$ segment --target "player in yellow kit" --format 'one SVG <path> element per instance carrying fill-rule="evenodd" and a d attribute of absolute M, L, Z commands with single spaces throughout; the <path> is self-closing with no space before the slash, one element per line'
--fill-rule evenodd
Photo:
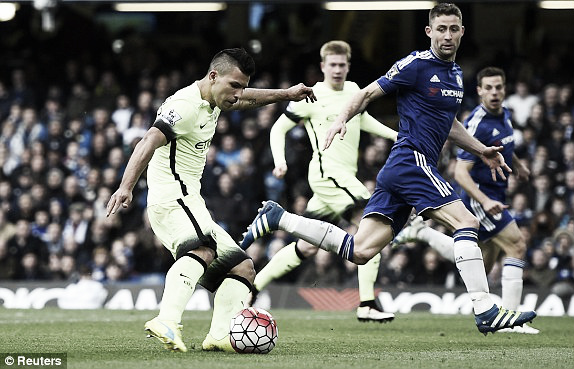
<path fill-rule="evenodd" d="M 356 83 L 345 80 L 350 69 L 351 49 L 345 41 L 330 41 L 323 45 L 320 51 L 324 81 L 313 86 L 313 90 L 318 99 L 318 103 L 310 104 L 291 102 L 271 129 L 270 143 L 275 165 L 273 173 L 276 177 L 282 178 L 288 170 L 285 158 L 285 137 L 287 132 L 299 124 L 304 124 L 313 149 L 313 155 L 309 165 L 308 179 L 313 195 L 307 206 L 305 215 L 312 218 L 333 222 L 345 222 L 357 224 L 370 194 L 366 187 L 356 178 L 360 136 L 361 130 L 396 141 L 397 133 L 379 122 L 366 112 L 357 116 L 348 124 L 349 130 L 345 139 L 334 142 L 332 150 L 321 151 L 320 145 L 324 142 L 325 135 L 341 108 L 360 88 Z M 252 299 L 273 280 L 282 276 L 300 265 L 304 259 L 314 256 L 319 249 L 301 239 L 282 248 L 257 275 L 254 282 L 255 292 Z M 358 267 L 360 305 L 357 310 L 357 318 L 362 321 L 391 321 L 395 315 L 381 311 L 375 301 L 374 285 L 378 273 L 380 258 L 380 253 L 366 264 Z"/>
<path fill-rule="evenodd" d="M 155 122 L 135 148 L 126 167 L 120 186 L 110 199 L 107 206 L 107 215 L 114 214 L 120 206 L 127 208 L 133 199 L 132 191 L 139 177 L 147 167 L 148 198 L 147 209 L 152 228 L 156 236 L 172 254 L 175 261 L 167 273 L 159 315 L 146 323 L 144 327 L 150 336 L 155 337 L 163 343 L 168 350 L 186 352 L 187 348 L 183 341 L 181 320 L 183 312 L 198 283 L 215 294 L 212 320 L 209 332 L 201 345 L 204 350 L 234 352 L 229 340 L 229 323 L 234 314 L 241 310 L 252 285 L 255 274 L 253 262 L 229 235 L 212 218 L 200 193 L 200 182 L 210 144 L 215 132 L 218 117 L 222 110 L 254 108 L 279 101 L 314 99 L 312 89 L 300 84 L 287 89 L 254 89 L 246 88 L 254 71 L 254 60 L 242 49 L 225 49 L 214 56 L 207 73 L 202 79 L 178 91 L 167 99 L 158 110 Z"/>

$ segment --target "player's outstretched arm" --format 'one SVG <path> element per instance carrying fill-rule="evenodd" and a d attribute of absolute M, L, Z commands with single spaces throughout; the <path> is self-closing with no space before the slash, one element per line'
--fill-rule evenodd
<path fill-rule="evenodd" d="M 166 144 L 167 141 L 165 136 L 158 128 L 151 127 L 137 144 L 129 160 L 125 170 L 119 187 L 112 195 L 106 207 L 107 212 L 106 216 L 116 213 L 120 206 L 126 208 L 131 204 L 133 197 L 132 191 L 137 181 L 147 166 L 152 157 L 155 150 L 159 147 Z"/>
<path fill-rule="evenodd" d="M 504 147 L 487 147 L 475 138 L 469 134 L 462 124 L 456 119 L 454 119 L 449 136 L 452 141 L 461 148 L 478 156 L 491 170 L 493 180 L 496 181 L 496 173 L 504 180 L 506 180 L 506 176 L 504 172 L 512 172 L 511 168 L 506 164 L 504 159 L 500 152 Z"/>
<path fill-rule="evenodd" d="M 397 140 L 398 132 L 391 128 L 385 123 L 380 122 L 369 114 L 368 112 L 364 112 L 361 116 L 361 120 L 360 124 L 361 126 L 361 130 L 395 141 Z"/>
<path fill-rule="evenodd" d="M 314 102 L 317 100 L 311 87 L 307 87 L 302 83 L 300 83 L 287 89 L 268 89 L 246 88 L 238 102 L 234 105 L 234 109 L 241 110 L 260 107 L 269 104 L 282 101 L 300 101 L 305 99 L 308 102 Z"/>
<path fill-rule="evenodd" d="M 376 82 L 373 82 L 359 91 L 353 97 L 340 112 L 336 119 L 327 132 L 324 144 L 324 150 L 330 146 L 336 134 L 339 134 L 339 138 L 343 139 L 346 133 L 346 123 L 357 114 L 365 110 L 369 103 L 375 99 L 383 96 L 383 92 Z"/>
<path fill-rule="evenodd" d="M 527 181 L 530 175 L 530 170 L 517 156 L 513 152 L 513 170 L 515 174 L 519 180 Z"/>
<path fill-rule="evenodd" d="M 297 125 L 297 123 L 293 121 L 284 114 L 283 113 L 273 125 L 270 131 L 270 147 L 275 167 L 272 172 L 275 177 L 280 178 L 284 177 L 288 169 L 285 156 L 285 146 L 286 136 L 289 131 Z"/>
<path fill-rule="evenodd" d="M 480 156 L 483 162 L 488 165 L 491 170 L 492 177 L 495 182 L 497 173 L 503 180 L 507 180 L 505 172 L 511 173 L 512 169 L 507 165 L 500 151 L 502 151 L 504 147 L 487 147 Z"/>

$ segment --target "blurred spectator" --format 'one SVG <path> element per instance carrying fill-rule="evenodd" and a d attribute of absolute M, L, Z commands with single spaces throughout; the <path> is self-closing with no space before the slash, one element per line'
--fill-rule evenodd
<path fill-rule="evenodd" d="M 551 206 L 550 208 L 552 215 L 554 218 L 553 222 L 557 228 L 561 229 L 566 227 L 571 218 L 571 214 L 568 213 L 568 205 L 563 197 L 554 197 L 551 202 Z"/>
<path fill-rule="evenodd" d="M 144 136 L 148 129 L 147 123 L 144 120 L 141 113 L 137 112 L 132 115 L 131 125 L 123 134 L 123 145 L 131 150 L 132 150 L 140 139 Z"/>
<path fill-rule="evenodd" d="M 111 119 L 115 124 L 118 132 L 122 134 L 129 128 L 134 108 L 130 105 L 130 101 L 129 97 L 125 94 L 121 94 L 117 96 L 115 110 L 112 111 Z"/>
<path fill-rule="evenodd" d="M 552 180 L 549 174 L 545 173 L 540 173 L 534 180 L 534 188 L 531 197 L 534 211 L 537 212 L 543 211 L 544 209 L 548 209 L 553 195 L 552 188 Z"/>
<path fill-rule="evenodd" d="M 103 283 L 106 279 L 106 268 L 109 262 L 109 253 L 107 249 L 103 247 L 98 247 L 94 249 L 92 258 L 89 267 L 90 265 L 92 279 Z"/>
<path fill-rule="evenodd" d="M 544 116 L 544 106 L 540 103 L 536 103 L 538 104 L 533 105 L 529 118 L 527 119 L 527 123 L 525 129 L 528 127 L 532 128 L 534 131 L 534 135 L 536 138 L 536 140 L 541 140 L 544 138 L 542 133 L 545 127 L 546 123 Z"/>
<path fill-rule="evenodd" d="M 218 196 L 206 200 L 207 207 L 212 211 L 214 219 L 219 225 L 229 233 L 231 237 L 237 240 L 244 231 L 245 227 L 250 223 L 252 217 L 252 213 L 247 213 L 245 208 L 243 195 L 235 190 L 235 186 L 231 177 L 228 173 L 224 173 L 219 177 L 218 184 L 219 191 Z"/>
<path fill-rule="evenodd" d="M 47 196 L 51 199 L 57 199 L 62 201 L 64 197 L 63 187 L 64 179 L 64 175 L 63 171 L 58 168 L 50 168 L 46 174 Z"/>
<path fill-rule="evenodd" d="M 64 132 L 64 137 L 66 141 L 66 145 L 70 142 L 74 142 L 78 143 L 80 149 L 79 153 L 82 155 L 92 154 L 92 146 L 95 146 L 92 140 L 92 133 L 85 125 L 84 121 L 80 118 L 73 118 L 68 122 L 68 126 Z M 49 149 L 59 152 L 63 154 L 66 150 L 65 147 L 58 147 L 57 149 L 51 148 Z M 91 159 L 90 157 L 91 162 L 93 163 Z"/>
<path fill-rule="evenodd" d="M 0 239 L 0 280 L 9 280 L 14 279 L 18 263 L 18 259 L 16 255 L 12 253 L 7 244 L 5 240 Z"/>
<path fill-rule="evenodd" d="M 52 91 L 54 96 L 50 96 L 50 92 L 48 92 L 48 97 L 45 101 L 43 109 L 41 110 L 39 118 L 42 124 L 42 136 L 40 136 L 40 139 L 45 139 L 46 131 L 45 126 L 51 121 L 56 120 L 60 120 L 65 119 L 66 113 L 63 109 L 60 102 L 61 95 L 61 91 L 57 88 L 53 87 Z"/>
<path fill-rule="evenodd" d="M 559 98 L 559 89 L 558 85 L 554 84 L 549 84 L 544 87 L 542 97 L 543 118 L 547 122 L 552 124 L 557 123 L 558 119 L 558 114 L 560 113 Z"/>
<path fill-rule="evenodd" d="M 224 168 L 216 160 L 217 152 L 217 148 L 213 145 L 211 145 L 207 154 L 205 167 L 203 175 L 201 179 L 201 192 L 204 197 L 209 198 L 217 195 L 217 184 L 219 176 L 224 172 Z"/>
<path fill-rule="evenodd" d="M 4 209 L 0 208 L 0 242 L 5 242 L 11 238 L 15 233 L 16 232 L 16 228 L 14 224 L 7 219 L 6 213 Z"/>
<path fill-rule="evenodd" d="M 163 74 L 157 77 L 154 84 L 154 93 L 152 103 L 153 110 L 156 111 L 160 106 L 171 94 L 176 91 L 170 88 L 170 81 L 167 75 Z"/>
<path fill-rule="evenodd" d="M 223 135 L 221 142 L 221 146 L 216 154 L 216 160 L 218 164 L 226 168 L 230 165 L 239 163 L 240 159 L 240 149 L 238 146 L 237 140 L 235 136 L 231 134 Z"/>
<path fill-rule="evenodd" d="M 387 265 L 383 265 L 382 271 L 379 275 L 380 282 L 385 286 L 395 286 L 399 288 L 404 288 L 415 280 L 415 276 L 409 265 L 409 257 L 406 251 L 399 249 L 393 253 Z"/>
<path fill-rule="evenodd" d="M 564 140 L 569 141 L 570 141 L 574 140 L 574 111 L 566 111 L 562 113 L 561 113 L 559 117 L 559 123 L 564 133 Z"/>
<path fill-rule="evenodd" d="M 98 192 L 101 187 L 101 171 L 96 168 L 91 168 L 87 173 L 85 178 L 81 186 L 82 195 L 86 200 L 86 201 L 90 203 L 94 203 L 98 195 Z"/>
<path fill-rule="evenodd" d="M 369 145 L 364 150 L 362 159 L 359 163 L 357 174 L 357 178 L 362 181 L 375 179 L 381 167 L 382 163 L 377 147 L 373 145 Z"/>
<path fill-rule="evenodd" d="M 511 204 L 509 211 L 519 226 L 524 225 L 529 225 L 534 214 L 534 212 L 529 207 L 528 198 L 526 194 L 520 192 L 516 193 L 512 199 Z"/>
<path fill-rule="evenodd" d="M 22 112 L 22 118 L 20 122 L 18 122 L 18 127 L 15 134 L 18 140 L 21 140 L 21 145 L 24 147 L 28 147 L 32 142 L 37 141 L 42 141 L 46 133 L 43 125 L 41 121 L 39 120 L 38 115 L 35 109 L 31 107 L 25 107 Z"/>
<path fill-rule="evenodd" d="M 78 119 L 85 114 L 85 113 L 89 108 L 91 95 L 84 84 L 78 82 L 73 84 L 71 89 L 71 93 L 67 100 L 66 105 L 67 115 L 72 119 Z"/>
<path fill-rule="evenodd" d="M 516 143 L 515 152 L 518 157 L 523 158 L 530 160 L 534 157 L 536 151 L 537 145 L 537 132 L 535 128 L 531 125 L 527 124 L 522 131 L 518 130 L 519 129 L 515 130 L 515 136 L 519 132 L 521 132 L 521 141 Z"/>
<path fill-rule="evenodd" d="M 77 202 L 70 205 L 69 214 L 68 218 L 64 224 L 63 228 L 62 233 L 63 238 L 71 237 L 79 246 L 83 245 L 86 241 L 89 228 L 89 224 L 87 220 L 84 219 L 84 214 L 85 204 Z"/>
<path fill-rule="evenodd" d="M 108 284 L 112 284 L 121 281 L 125 279 L 125 275 L 123 270 L 121 266 L 115 262 L 111 262 L 106 265 L 105 270 L 105 283 Z"/>
<path fill-rule="evenodd" d="M 31 196 L 27 192 L 20 195 L 17 199 L 14 217 L 17 219 L 23 219 L 29 222 L 33 222 L 35 217 L 35 211 Z"/>
<path fill-rule="evenodd" d="M 64 179 L 63 186 L 63 192 L 61 200 L 66 208 L 70 207 L 73 203 L 85 203 L 85 199 L 81 192 L 79 182 L 79 178 L 73 175 L 69 175 Z"/>
<path fill-rule="evenodd" d="M 564 195 L 566 199 L 567 205 L 572 205 L 572 201 L 574 198 L 574 168 L 566 171 L 565 176 L 565 184 Z M 572 207 L 569 208 L 572 209 Z"/>
<path fill-rule="evenodd" d="M 24 255 L 30 253 L 42 258 L 42 260 L 47 260 L 47 254 L 44 243 L 38 238 L 32 235 L 31 230 L 30 222 L 24 219 L 19 219 L 16 223 L 16 230 L 14 235 L 6 242 L 8 249 L 8 253 L 19 259 Z"/>
<path fill-rule="evenodd" d="M 144 90 L 139 93 L 137 99 L 137 104 L 134 113 L 139 113 L 143 122 L 148 128 L 152 125 L 155 120 L 156 114 L 156 108 L 155 110 L 152 104 L 153 100 L 153 95 L 149 90 Z M 133 113 L 132 118 L 133 120 Z"/>
<path fill-rule="evenodd" d="M 16 280 L 43 280 L 48 279 L 49 275 L 40 262 L 38 255 L 33 252 L 25 252 L 21 257 L 19 266 L 16 271 L 14 278 Z"/>
<path fill-rule="evenodd" d="M 303 263 L 304 266 L 298 278 L 297 283 L 301 285 L 316 287 L 335 286 L 343 282 L 343 275 L 342 260 L 338 258 L 333 254 L 324 250 L 320 249 L 314 257 L 307 262 Z"/>
<path fill-rule="evenodd" d="M 115 73 L 109 70 L 106 70 L 101 74 L 100 79 L 94 90 L 92 98 L 93 99 L 92 103 L 96 106 L 101 106 L 108 110 L 112 110 L 114 108 L 116 99 L 120 93 L 121 89 L 116 80 Z"/>
<path fill-rule="evenodd" d="M 29 87 L 27 81 L 26 74 L 23 69 L 17 68 L 12 71 L 11 78 L 11 98 L 21 104 L 26 105 L 33 106 L 36 101 L 36 95 L 33 88 Z"/>
<path fill-rule="evenodd" d="M 519 128 L 525 126 L 530 115 L 532 108 L 539 100 L 537 96 L 530 93 L 528 83 L 524 81 L 517 81 L 515 85 L 515 92 L 506 98 L 505 104 L 512 112 L 512 118 Z"/>
<path fill-rule="evenodd" d="M 561 152 L 562 152 L 562 156 L 559 168 L 564 171 L 566 170 L 570 170 L 574 169 L 574 142 L 570 141 L 563 144 Z"/>
<path fill-rule="evenodd" d="M 448 263 L 443 259 L 440 256 L 433 248 L 427 247 L 423 253 L 422 268 L 419 268 L 415 273 L 412 283 L 420 285 L 427 285 L 446 286 L 447 278 L 451 272 L 452 273 L 449 267 L 450 261 Z"/>
<path fill-rule="evenodd" d="M 556 281 L 556 273 L 549 266 L 549 257 L 540 249 L 535 249 L 532 253 L 529 267 L 525 269 L 523 281 L 525 285 L 533 285 L 539 287 L 548 288 Z"/>
<path fill-rule="evenodd" d="M 47 250 L 51 257 L 53 255 L 58 255 L 62 253 L 64 244 L 63 239 L 62 230 L 62 226 L 58 223 L 51 223 L 47 226 L 47 230 L 45 236 L 45 242 Z"/>
<path fill-rule="evenodd" d="M 48 122 L 47 126 L 47 130 L 46 137 L 42 140 L 48 148 L 55 151 L 64 152 L 66 145 L 67 141 L 65 135 L 65 130 L 63 121 L 60 119 L 53 119 Z"/>
<path fill-rule="evenodd" d="M 107 164 L 108 152 L 109 148 L 106 139 L 105 135 L 101 132 L 94 134 L 91 140 L 90 163 L 95 167 L 100 168 L 104 168 Z"/>
<path fill-rule="evenodd" d="M 571 264 L 571 260 L 574 254 L 574 233 L 562 228 L 558 228 L 554 233 L 553 238 L 554 252 L 550 260 L 550 267 L 558 271 L 558 276 L 562 273 L 567 274 L 565 271 L 569 269 Z"/>
<path fill-rule="evenodd" d="M 60 262 L 60 272 L 63 280 L 78 280 L 78 274 L 76 258 L 70 255 L 61 255 Z M 86 268 L 83 264 L 81 267 Z"/>
<path fill-rule="evenodd" d="M 40 209 L 35 212 L 33 221 L 31 224 L 31 234 L 36 237 L 40 239 L 44 244 L 48 240 L 47 236 L 47 232 L 48 226 L 50 222 L 49 215 L 48 211 L 44 209 Z"/>

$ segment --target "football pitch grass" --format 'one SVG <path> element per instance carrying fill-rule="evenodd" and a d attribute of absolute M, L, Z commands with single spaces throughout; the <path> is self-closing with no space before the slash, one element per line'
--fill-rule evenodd
<path fill-rule="evenodd" d="M 537 317 L 531 325 L 542 330 L 539 335 L 497 333 L 486 337 L 477 331 L 472 316 L 458 315 L 434 315 L 424 312 L 398 314 L 393 322 L 386 324 L 357 322 L 354 312 L 317 312 L 309 310 L 270 310 L 278 323 L 279 339 L 274 351 L 267 355 L 247 355 L 201 351 L 201 343 L 209 327 L 211 312 L 186 311 L 184 317 L 184 340 L 190 350 L 186 353 L 168 353 L 156 339 L 146 339 L 143 329 L 143 323 L 156 315 L 157 311 L 121 311 L 101 310 L 69 311 L 50 308 L 39 310 L 13 310 L 0 308 L 0 353 L 35 353 L 66 352 L 68 368 L 158 368 L 214 369 L 221 368 L 322 368 L 378 368 L 546 368 L 574 368 L 574 319 L 567 317 Z"/>

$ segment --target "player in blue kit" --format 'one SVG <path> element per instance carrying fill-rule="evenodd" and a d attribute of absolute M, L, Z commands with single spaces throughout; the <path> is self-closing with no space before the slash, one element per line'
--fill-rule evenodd
<path fill-rule="evenodd" d="M 466 151 L 460 150 L 455 170 L 455 178 L 464 190 L 460 196 L 466 207 L 476 216 L 480 223 L 478 234 L 486 271 L 490 272 L 501 250 L 506 254 L 503 265 L 501 281 L 502 287 L 502 307 L 516 311 L 520 302 L 523 286 L 523 271 L 525 264 L 526 242 L 516 223 L 507 209 L 506 198 L 507 181 L 501 180 L 494 181 L 491 177 L 490 170 L 477 156 Z M 512 167 L 515 175 L 520 179 L 527 180 L 530 172 L 514 154 L 514 139 L 510 111 L 502 106 L 505 96 L 505 74 L 503 70 L 493 67 L 486 67 L 477 74 L 477 90 L 481 104 L 475 108 L 463 124 L 469 133 L 486 145 L 503 147 L 502 154 L 507 164 Z M 426 242 L 448 260 L 454 261 L 453 239 L 427 226 L 419 216 L 397 235 L 394 242 L 399 243 L 417 240 Z M 500 331 L 533 334 L 538 334 L 538 330 L 525 324 L 521 327 L 507 328 Z"/>
<path fill-rule="evenodd" d="M 417 213 L 445 224 L 453 233 L 456 264 L 473 303 L 477 328 L 484 334 L 506 328 L 520 326 L 536 317 L 535 311 L 517 312 L 498 307 L 490 297 L 481 251 L 477 244 L 479 222 L 466 208 L 459 197 L 437 170 L 436 165 L 441 150 L 447 138 L 462 148 L 478 156 L 489 167 L 493 180 L 497 176 L 506 180 L 504 170 L 511 171 L 499 152 L 503 147 L 487 147 L 471 136 L 455 117 L 463 98 L 462 70 L 454 61 L 464 30 L 460 9 L 455 4 L 441 3 L 429 11 L 429 25 L 424 29 L 432 44 L 428 51 L 416 51 L 395 63 L 386 74 L 358 92 L 343 109 L 327 134 L 325 145 L 326 150 L 338 132 L 341 140 L 346 132 L 346 122 L 360 112 L 364 111 L 370 102 L 386 94 L 396 92 L 398 113 L 400 117 L 399 134 L 386 163 L 377 176 L 376 188 L 366 207 L 357 232 L 354 236 L 331 224 L 299 216 L 285 211 L 277 204 L 270 201 L 265 204 L 248 230 L 242 243 L 250 243 L 256 238 L 277 229 L 283 230 L 312 244 L 359 264 L 364 264 L 389 243 L 405 224 L 413 207 Z"/>

